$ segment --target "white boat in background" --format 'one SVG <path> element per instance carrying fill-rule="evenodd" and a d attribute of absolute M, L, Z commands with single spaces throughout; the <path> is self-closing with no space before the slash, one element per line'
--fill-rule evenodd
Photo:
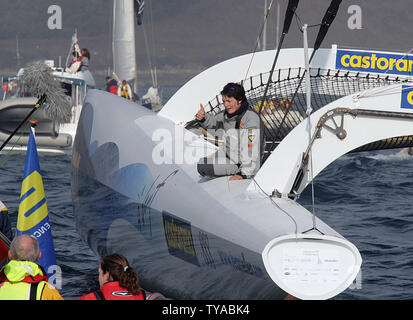
<path fill-rule="evenodd" d="M 119 84 L 125 79 L 131 86 L 134 93 L 137 93 L 138 89 L 137 68 L 136 64 L 135 25 L 135 12 L 139 9 L 135 0 L 125 0 L 121 1 L 113 0 L 113 22 L 112 43 L 113 65 L 113 73 Z M 159 95 L 156 75 L 152 77 L 153 85 L 148 90 L 146 94 L 141 97 L 139 103 L 154 111 L 159 111 L 162 107 L 162 100 Z M 152 69 L 151 73 L 155 73 Z"/>
<path fill-rule="evenodd" d="M 89 70 L 81 71 L 74 73 L 66 72 L 64 68 L 54 66 L 54 60 L 46 60 L 45 63 L 52 69 L 52 73 L 54 77 L 61 85 L 65 89 L 68 96 L 71 100 L 72 108 L 72 115 L 69 122 L 63 123 L 59 123 L 47 116 L 42 108 L 36 111 L 31 118 L 38 121 L 36 127 L 36 140 L 38 152 L 43 153 L 66 154 L 71 154 L 77 126 L 83 103 L 88 89 L 96 86 L 95 81 Z M 30 90 L 24 83 L 22 79 L 24 68 L 22 68 L 15 77 L 11 77 L 3 78 L 3 88 L 5 88 L 2 101 L 0 101 L 0 142 L 3 143 L 26 116 L 35 107 L 38 97 L 31 97 Z M 15 152 L 25 152 L 27 149 L 27 145 L 29 137 L 29 124 L 27 123 L 16 133 L 2 151 L 3 153 L 12 150 Z"/>

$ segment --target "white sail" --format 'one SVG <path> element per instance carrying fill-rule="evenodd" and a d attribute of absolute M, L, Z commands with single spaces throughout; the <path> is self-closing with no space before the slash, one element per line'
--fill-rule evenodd
<path fill-rule="evenodd" d="M 113 0 L 113 39 L 112 43 L 113 57 L 113 65 L 114 71 L 121 81 L 125 80 L 129 82 L 133 82 L 136 89 L 136 65 L 135 42 L 135 34 L 134 21 L 135 17 L 134 12 L 134 0 Z"/>

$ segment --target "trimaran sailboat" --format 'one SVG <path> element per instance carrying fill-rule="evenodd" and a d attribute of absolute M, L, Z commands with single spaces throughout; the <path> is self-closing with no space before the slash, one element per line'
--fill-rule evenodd
<path fill-rule="evenodd" d="M 184 299 L 266 299 L 283 298 L 289 295 L 302 299 L 325 299 L 333 297 L 349 287 L 359 272 L 362 259 L 357 247 L 298 203 L 296 199 L 306 186 L 331 162 L 349 152 L 413 146 L 413 127 L 407 124 L 413 117 L 412 60 L 403 53 L 342 49 L 336 46 L 318 49 L 336 14 L 341 1 L 332 1 L 324 17 L 314 48 L 307 51 L 305 40 L 303 49 L 280 49 L 299 1 L 290 0 L 278 49 L 239 56 L 220 63 L 204 71 L 183 85 L 158 114 L 99 90 L 89 90 L 79 123 L 73 153 L 72 194 L 78 233 L 99 256 L 114 252 L 122 252 L 137 270 L 144 288 L 159 291 L 171 298 Z M 225 177 L 213 179 L 201 178 L 196 169 L 197 160 L 216 151 L 218 147 L 187 127 L 202 101 L 208 112 L 215 113 L 224 108 L 218 93 L 227 82 L 241 81 L 246 90 L 250 105 L 259 112 L 265 124 L 266 155 L 264 163 L 254 178 L 232 181 Z M 247 67 L 254 76 L 244 79 Z"/>

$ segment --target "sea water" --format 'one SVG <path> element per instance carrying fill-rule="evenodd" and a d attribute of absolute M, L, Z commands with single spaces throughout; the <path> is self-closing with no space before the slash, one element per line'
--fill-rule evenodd
<path fill-rule="evenodd" d="M 361 270 L 356 280 L 350 288 L 335 298 L 338 299 L 413 299 L 413 157 L 398 154 L 399 150 L 387 150 L 378 152 L 371 152 L 346 155 L 335 161 L 315 178 L 314 186 L 315 214 L 358 247 L 363 260 Z M 307 187 L 299 202 L 312 211 L 312 196 L 311 187 Z"/>

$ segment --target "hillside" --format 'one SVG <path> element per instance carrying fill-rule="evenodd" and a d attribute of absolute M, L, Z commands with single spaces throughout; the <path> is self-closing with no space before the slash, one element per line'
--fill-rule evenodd
<path fill-rule="evenodd" d="M 145 46 L 144 27 L 147 34 L 153 61 L 159 71 L 159 83 L 164 84 L 181 85 L 198 72 L 222 60 L 253 51 L 255 43 L 262 23 L 264 0 L 147 0 L 144 15 L 144 26 L 136 26 L 138 76 L 142 84 L 149 82 L 147 50 Z M 11 2 L 3 1 L 0 13 L 1 28 L 0 37 L 0 74 L 15 73 L 17 69 L 16 48 L 16 37 L 18 41 L 22 65 L 37 59 L 48 58 L 65 61 L 74 29 L 78 30 L 81 47 L 87 47 L 91 52 L 91 68 L 94 72 L 98 83 L 102 83 L 106 69 L 111 63 L 111 38 L 112 0 L 35 0 L 15 0 Z M 344 46 L 408 51 L 412 47 L 408 29 L 412 23 L 405 1 L 367 0 L 352 1 L 344 0 L 340 6 L 340 10 L 322 46 L 327 47 L 334 43 Z M 297 13 L 302 22 L 312 25 L 320 22 L 330 2 L 326 0 L 301 0 Z M 280 29 L 282 26 L 287 0 L 274 0 L 267 33 L 267 48 L 274 48 L 276 39 L 276 4 L 280 2 Z M 62 10 L 62 30 L 50 30 L 46 24 L 50 16 L 47 11 L 50 5 L 59 5 Z M 359 5 L 362 10 L 362 30 L 350 30 L 347 23 L 350 15 L 347 11 L 350 5 Z M 294 19 L 283 47 L 302 47 L 302 36 Z M 309 34 L 311 47 L 318 28 L 311 28 Z"/>

